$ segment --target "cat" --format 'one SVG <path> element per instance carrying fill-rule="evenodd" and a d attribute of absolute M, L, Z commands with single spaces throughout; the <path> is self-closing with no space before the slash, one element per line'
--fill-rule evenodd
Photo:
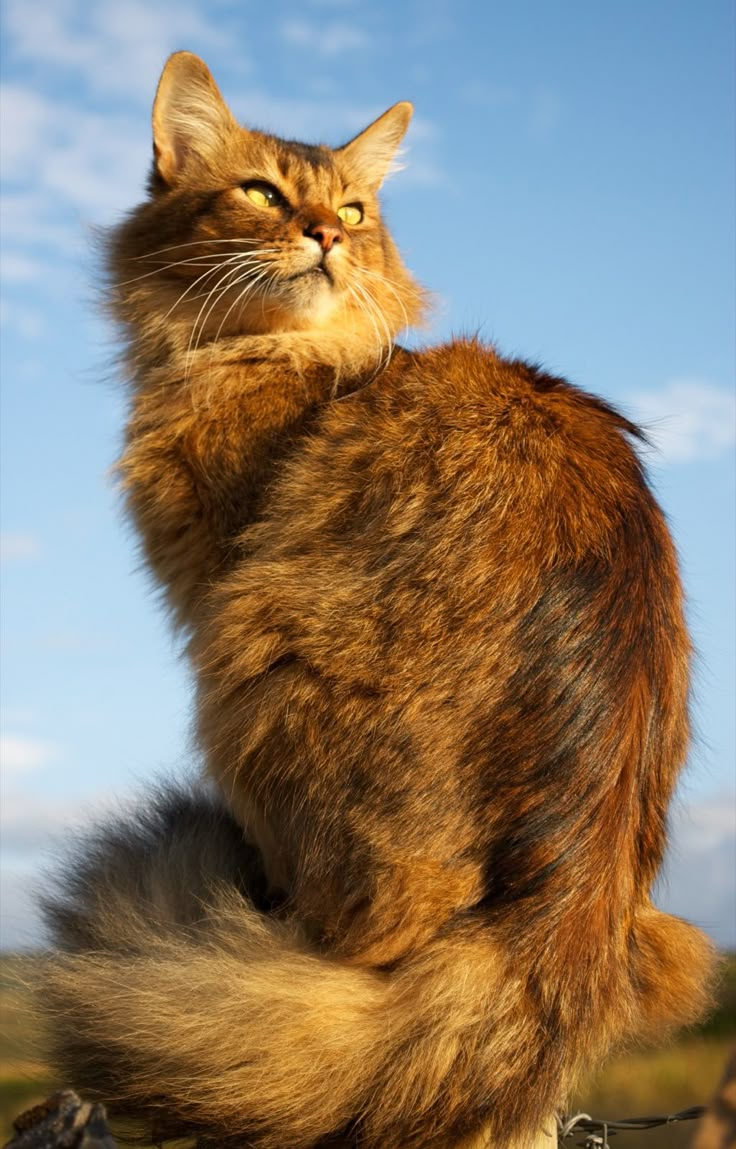
<path fill-rule="evenodd" d="M 409 123 L 411 104 L 398 104 L 337 150 L 283 140 L 238 126 L 200 58 L 177 52 L 165 65 L 153 107 L 154 160 L 148 197 L 109 238 L 109 301 L 125 343 L 131 407 L 119 476 L 144 555 L 186 644 L 196 679 L 196 729 L 209 783 L 144 798 L 139 813 L 93 832 L 45 902 L 57 949 L 45 964 L 42 997 L 51 1018 L 57 1062 L 79 1090 L 153 1123 L 157 1135 L 192 1133 L 205 1144 L 287 1149 L 346 1144 L 371 1149 L 549 1146 L 555 1118 L 578 1078 L 617 1044 L 690 1022 L 706 1008 L 712 948 L 696 928 L 653 907 L 649 894 L 665 850 L 667 806 L 688 746 L 688 641 L 674 546 L 637 454 L 638 429 L 606 403 L 537 368 L 469 339 L 419 351 L 395 343 L 400 330 L 423 319 L 428 297 L 408 272 L 381 217 L 377 195 Z"/>

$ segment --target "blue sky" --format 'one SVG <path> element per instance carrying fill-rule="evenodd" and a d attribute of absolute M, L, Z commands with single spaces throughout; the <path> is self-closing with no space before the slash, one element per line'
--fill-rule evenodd
<path fill-rule="evenodd" d="M 150 153 L 149 106 L 166 54 L 187 47 L 207 60 L 235 114 L 244 122 L 287 136 L 339 145 L 396 100 L 409 98 L 416 106 L 402 171 L 385 186 L 386 213 L 408 263 L 437 298 L 433 323 L 421 341 L 472 331 L 608 397 L 649 428 L 657 448 L 650 458 L 652 477 L 679 545 L 698 657 L 694 705 L 698 736 L 673 822 L 674 847 L 660 901 L 702 923 L 721 942 L 736 946 L 734 747 L 734 439 L 734 10 L 731 0 L 622 0 L 606 7 L 586 0 L 500 2 L 302 0 L 264 5 L 246 0 L 4 0 L 2 11 L 2 498 L 3 942 L 11 947 L 36 940 L 38 926 L 27 896 L 54 834 L 78 826 L 98 808 L 125 801 L 146 778 L 190 768 L 188 675 L 120 514 L 111 474 L 125 413 L 110 333 L 96 309 L 94 227 L 110 224 L 140 199 Z"/>

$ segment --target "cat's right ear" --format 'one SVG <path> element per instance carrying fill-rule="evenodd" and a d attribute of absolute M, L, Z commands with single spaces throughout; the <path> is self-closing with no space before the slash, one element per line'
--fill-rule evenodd
<path fill-rule="evenodd" d="M 408 127 L 413 111 L 411 103 L 404 101 L 393 106 L 347 144 L 337 150 L 350 177 L 358 184 L 363 183 L 375 190 L 379 188 L 392 166 L 394 158 Z"/>
<path fill-rule="evenodd" d="M 208 68 L 198 56 L 187 52 L 178 52 L 169 57 L 161 76 L 154 101 L 153 124 L 154 162 L 157 176 L 168 186 L 176 184 L 182 173 L 194 159 L 204 160 L 213 155 L 237 125 L 224 102 Z"/>

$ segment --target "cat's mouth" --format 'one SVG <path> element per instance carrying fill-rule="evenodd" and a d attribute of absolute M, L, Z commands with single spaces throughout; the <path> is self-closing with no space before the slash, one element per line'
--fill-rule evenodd
<path fill-rule="evenodd" d="M 306 281 L 312 278 L 315 282 L 321 279 L 325 279 L 330 285 L 334 286 L 334 278 L 324 262 L 321 262 L 316 265 L 293 274 L 287 278 L 287 282 L 294 282 L 299 280 Z"/>

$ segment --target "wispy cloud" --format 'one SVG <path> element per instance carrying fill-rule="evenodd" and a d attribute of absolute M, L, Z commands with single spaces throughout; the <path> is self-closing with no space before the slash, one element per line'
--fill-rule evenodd
<path fill-rule="evenodd" d="M 6 283 L 29 283 L 43 278 L 45 271 L 44 265 L 39 261 L 22 254 L 9 253 L 4 255 L 0 264 L 0 275 Z"/>
<path fill-rule="evenodd" d="M 343 144 L 360 132 L 387 109 L 387 105 L 341 102 L 337 106 L 332 98 L 292 99 L 273 95 L 260 88 L 251 88 L 240 93 L 229 103 L 234 115 L 246 125 L 279 135 L 302 139 L 309 143 L 324 142 L 336 147 Z M 447 177 L 433 158 L 438 134 L 435 124 L 426 117 L 415 115 L 410 126 L 406 148 L 402 148 L 396 170 L 401 171 L 401 186 L 424 185 L 434 186 L 447 182 Z"/>
<path fill-rule="evenodd" d="M 203 50 L 227 43 L 227 34 L 219 21 L 207 18 L 205 11 L 193 3 L 164 0 L 153 5 L 142 0 L 122 0 L 114 4 L 86 3 L 82 0 L 35 0 L 32 5 L 23 0 L 6 0 L 4 26 L 7 47 L 19 61 L 54 69 L 60 73 L 71 73 L 93 90 L 125 96 L 133 102 L 148 102 L 165 56 L 184 45 Z"/>
<path fill-rule="evenodd" d="M 5 562 L 33 560 L 41 554 L 40 542 L 36 536 L 30 533 L 4 532 L 0 536 L 0 561 Z"/>
<path fill-rule="evenodd" d="M 733 448 L 736 443 L 736 395 L 705 380 L 685 378 L 673 380 L 660 389 L 643 391 L 630 397 L 629 406 L 634 418 L 642 425 L 664 462 L 683 463 L 712 459 Z"/>
<path fill-rule="evenodd" d="M 2 129 L 0 136 L 0 160 L 6 179 L 12 181 L 19 177 L 23 178 L 28 163 L 32 162 L 39 146 L 45 142 L 55 119 L 53 104 L 34 89 L 17 84 L 5 83 L 0 86 L 0 122 Z"/>
<path fill-rule="evenodd" d="M 0 738 L 0 761 L 5 779 L 9 775 L 27 772 L 47 765 L 58 756 L 58 750 L 52 743 L 33 737 L 11 734 L 3 734 Z"/>
<path fill-rule="evenodd" d="M 12 855 L 18 861 L 22 859 L 38 864 L 44 852 L 62 838 L 90 821 L 92 808 L 102 809 L 104 802 L 77 802 L 52 800 L 19 788 L 14 788 L 3 795 L 0 823 L 2 830 L 2 847 L 4 856 Z"/>
<path fill-rule="evenodd" d="M 22 84 L 10 84 L 2 87 L 2 110 L 1 159 L 5 178 L 11 190 L 2 202 L 6 237 L 43 243 L 64 238 L 58 223 L 64 208 L 70 208 L 81 217 L 113 207 L 124 207 L 140 190 L 149 154 L 147 132 L 141 130 L 134 117 L 84 111 L 49 94 L 45 95 Z"/>
<path fill-rule="evenodd" d="M 706 800 L 677 807 L 672 818 L 671 843 L 663 873 L 657 888 L 657 901 L 667 910 L 694 922 L 706 930 L 722 947 L 736 948 L 736 794 L 729 792 L 714 795 Z"/>
<path fill-rule="evenodd" d="M 15 949 L 44 944 L 44 934 L 37 902 L 38 895 L 46 884 L 45 872 L 56 850 L 96 817 L 109 814 L 111 807 L 119 804 L 110 794 L 101 794 L 84 801 L 56 800 L 13 786 L 6 788 L 0 807 L 0 843 L 2 847 L 2 865 L 0 869 L 0 949 Z"/>
<path fill-rule="evenodd" d="M 371 39 L 368 34 L 353 23 L 342 21 L 312 22 L 301 19 L 291 19 L 284 22 L 281 27 L 282 36 L 287 43 L 304 48 L 309 52 L 324 57 L 333 57 L 357 50 L 366 50 L 371 44 Z"/>

